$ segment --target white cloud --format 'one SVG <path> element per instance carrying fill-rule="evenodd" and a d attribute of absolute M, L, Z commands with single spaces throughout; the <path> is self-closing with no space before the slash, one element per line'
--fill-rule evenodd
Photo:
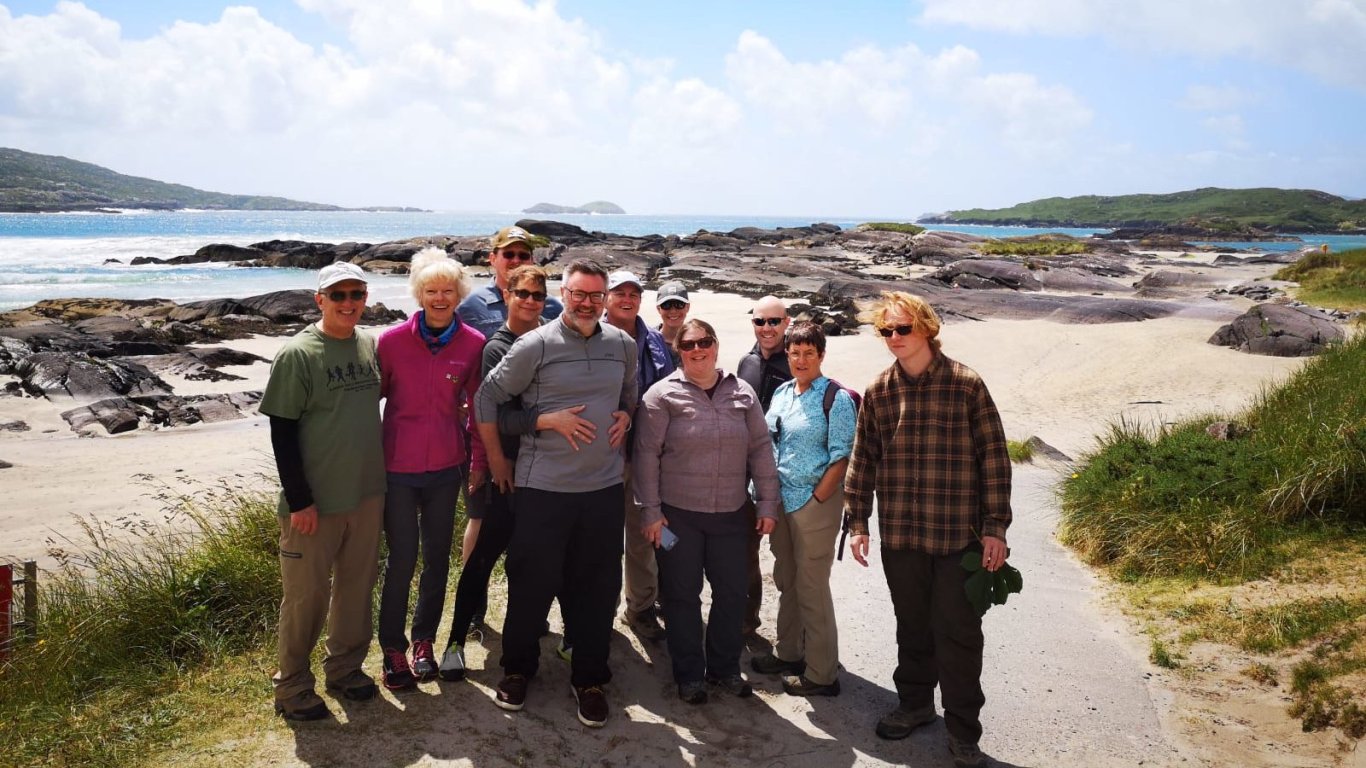
<path fill-rule="evenodd" d="M 924 0 L 923 20 L 1013 33 L 1067 36 L 1102 36 L 1120 46 L 1183 53 L 1201 57 L 1235 56 L 1290 67 L 1339 84 L 1359 89 L 1366 88 L 1366 45 L 1366 0 L 1308 0 L 1302 3 L 1285 0 L 1184 0 L 1180 2 L 1132 2 L 1128 0 Z"/>
<path fill-rule="evenodd" d="M 659 79 L 646 85 L 635 96 L 636 118 L 630 129 L 629 140 L 634 148 L 647 152 L 671 150 L 705 151 L 734 133 L 742 120 L 741 108 L 729 96 L 697 79 L 689 79 L 672 83 Z"/>
<path fill-rule="evenodd" d="M 1260 102 L 1261 96 L 1236 86 L 1189 85 L 1180 104 L 1183 108 L 1194 111 L 1214 112 L 1231 110 Z"/>

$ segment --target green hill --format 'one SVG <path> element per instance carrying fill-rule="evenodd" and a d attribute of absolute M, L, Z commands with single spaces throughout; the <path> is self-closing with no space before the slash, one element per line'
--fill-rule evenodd
<path fill-rule="evenodd" d="M 223 194 L 121 174 L 100 166 L 59 156 L 40 155 L 9 148 L 0 148 L 0 212 L 46 212 L 91 210 L 107 208 L 154 209 L 170 210 L 188 208 L 242 210 L 345 210 L 337 206 L 297 201 L 278 197 Z"/>
<path fill-rule="evenodd" d="M 1134 228 L 1189 227 L 1209 230 L 1213 233 L 1255 229 L 1277 232 L 1332 234 L 1366 232 L 1366 200 L 1352 201 L 1320 191 L 1267 188 L 1241 189 L 1203 188 L 1169 194 L 1145 194 L 1042 199 L 1002 209 L 978 209 L 958 210 L 922 219 L 923 223 L 942 223 L 1060 227 Z"/>

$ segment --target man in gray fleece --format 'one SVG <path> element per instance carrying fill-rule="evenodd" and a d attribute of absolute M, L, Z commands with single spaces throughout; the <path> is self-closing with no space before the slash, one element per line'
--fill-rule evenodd
<path fill-rule="evenodd" d="M 607 272 L 590 261 L 574 261 L 565 268 L 561 293 L 566 308 L 561 317 L 521 336 L 475 394 L 475 410 L 480 434 L 497 447 L 497 406 L 519 395 L 524 407 L 545 413 L 582 406 L 579 416 L 593 425 L 571 441 L 552 431 L 523 435 L 514 469 L 499 450 L 489 450 L 491 480 L 506 492 L 513 491 L 514 527 L 506 562 L 509 590 L 501 663 L 505 676 L 497 688 L 495 703 L 504 710 L 517 711 L 524 707 L 528 682 L 539 669 L 539 642 L 552 599 L 559 596 L 566 624 L 574 629 L 571 681 L 581 722 L 591 727 L 604 726 L 609 708 L 602 686 L 609 682 L 608 652 L 616 602 L 621 589 L 624 507 L 622 443 L 637 400 L 637 347 L 628 334 L 600 321 L 606 295 Z"/>

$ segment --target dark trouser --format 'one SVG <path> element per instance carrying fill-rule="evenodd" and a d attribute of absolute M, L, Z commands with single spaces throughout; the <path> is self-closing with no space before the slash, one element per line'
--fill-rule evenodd
<path fill-rule="evenodd" d="M 680 684 L 703 680 L 705 676 L 722 677 L 738 674 L 742 640 L 741 628 L 746 594 L 745 579 L 746 548 L 751 525 L 744 509 L 729 513 L 699 513 L 664 505 L 663 509 L 669 528 L 680 538 L 672 550 L 657 549 L 663 610 L 668 630 L 667 639 L 675 682 Z M 706 626 L 704 647 L 701 611 L 701 592 L 704 573 L 711 587 L 712 603 Z"/>
<path fill-rule="evenodd" d="M 517 488 L 513 498 L 515 524 L 507 558 L 509 597 L 503 632 L 502 667 L 507 674 L 535 675 L 539 665 L 539 641 L 552 600 L 558 595 L 567 626 L 573 628 L 572 685 L 579 687 L 602 685 L 611 680 L 608 658 L 615 609 L 622 584 L 622 532 L 624 524 L 624 492 L 621 483 L 600 490 L 580 493 L 554 492 L 522 487 Z"/>
<path fill-rule="evenodd" d="M 760 551 L 763 538 L 756 529 L 757 517 L 757 507 L 751 499 L 742 510 L 746 513 L 749 529 L 749 536 L 747 542 L 747 594 L 743 624 L 743 633 L 747 634 L 756 631 L 761 624 L 760 615 L 763 593 L 763 581 L 760 566 Z"/>
<path fill-rule="evenodd" d="M 384 514 L 384 529 L 389 551 L 385 568 L 378 623 L 378 638 L 382 648 L 404 650 L 408 649 L 408 639 L 404 633 L 411 583 L 420 546 L 423 562 L 412 626 L 412 640 L 434 640 L 444 605 L 456 508 L 463 478 L 462 474 L 453 482 L 419 488 L 390 483 L 386 496 Z"/>
<path fill-rule="evenodd" d="M 465 636 L 474 618 L 486 613 L 490 578 L 498 560 L 508 549 L 514 526 L 513 497 L 500 492 L 491 480 L 475 492 L 476 497 L 468 502 L 482 506 L 483 515 L 476 542 L 459 577 L 453 610 L 450 645 L 463 645 Z"/>
<path fill-rule="evenodd" d="M 961 567 L 962 553 L 944 556 L 936 556 L 910 550 L 894 550 L 882 547 L 881 556 L 897 620 L 898 666 L 894 673 L 894 680 L 902 705 L 909 708 L 931 706 L 936 683 L 940 688 L 946 726 L 949 732 L 961 741 L 977 743 L 982 733 L 979 715 L 985 699 L 980 683 L 984 644 L 980 620 L 967 599 L 964 587 L 968 572 Z"/>

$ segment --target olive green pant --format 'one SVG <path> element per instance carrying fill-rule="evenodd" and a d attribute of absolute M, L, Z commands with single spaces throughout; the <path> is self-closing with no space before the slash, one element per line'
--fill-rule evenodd
<path fill-rule="evenodd" d="M 778 610 L 776 656 L 787 661 L 806 660 L 806 678 L 815 684 L 828 685 L 836 681 L 839 666 L 836 615 L 829 581 L 842 517 L 843 493 L 838 491 L 821 503 L 812 498 L 797 510 L 780 516 L 770 539 L 770 546 L 775 557 L 774 580 L 780 593 Z"/>
<path fill-rule="evenodd" d="M 357 509 L 349 513 L 318 515 L 318 530 L 307 536 L 293 529 L 287 517 L 282 517 L 279 543 L 283 598 L 280 607 L 278 641 L 278 671 L 273 678 L 275 699 L 283 702 L 316 686 L 309 659 L 326 623 L 328 629 L 323 666 L 326 682 L 340 683 L 362 667 L 372 638 L 372 594 L 378 574 L 378 546 L 383 519 L 384 495 L 363 497 Z"/>

